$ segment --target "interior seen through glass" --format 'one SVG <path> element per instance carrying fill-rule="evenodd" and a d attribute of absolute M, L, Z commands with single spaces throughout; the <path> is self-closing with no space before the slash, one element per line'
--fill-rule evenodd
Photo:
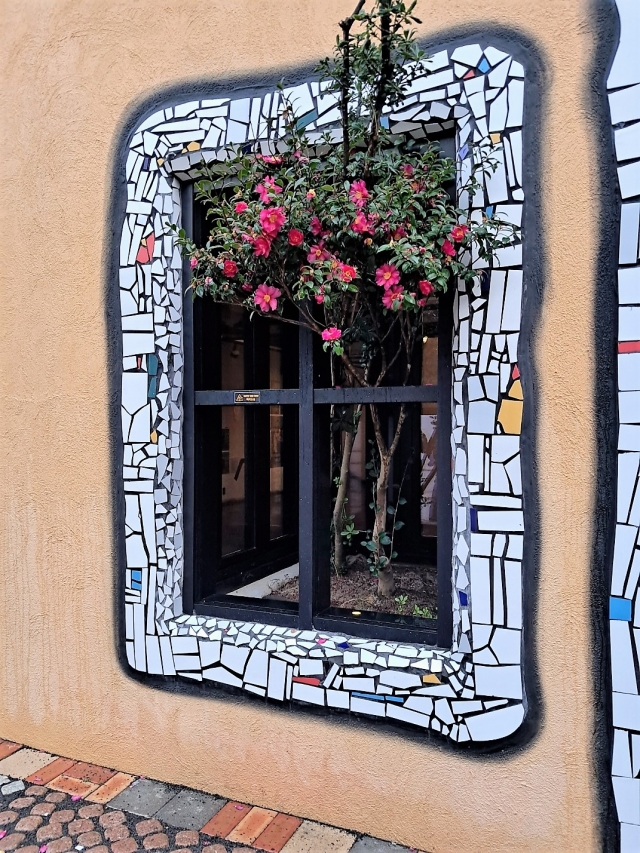
<path fill-rule="evenodd" d="M 331 429 L 326 439 L 332 470 L 332 514 L 334 510 L 341 467 L 347 471 L 346 498 L 340 520 L 335 516 L 326 535 L 332 539 L 331 607 L 350 612 L 377 612 L 427 618 L 435 617 L 437 591 L 436 564 L 437 510 L 436 465 L 437 403 L 406 403 L 407 414 L 393 462 L 387 490 L 388 516 L 401 523 L 393 534 L 395 588 L 391 596 L 380 597 L 365 542 L 372 537 L 376 454 L 371 406 L 328 406 Z M 297 602 L 299 593 L 297 546 L 297 405 L 231 405 L 219 407 L 219 435 L 211 437 L 218 448 L 220 479 L 220 530 L 217 578 L 213 578 L 213 594 L 277 602 Z M 283 366 L 298 358 L 291 345 L 298 331 L 276 320 L 255 319 L 252 323 L 239 306 L 218 306 L 220 335 L 220 390 L 267 387 L 274 390 L 295 384 L 283 374 Z M 417 383 L 436 386 L 438 365 L 437 315 L 432 311 L 431 325 L 426 325 L 421 347 L 421 368 Z M 400 404 L 377 405 L 377 413 L 391 441 L 400 410 Z M 340 566 L 336 562 L 336 523 L 342 548 Z"/>

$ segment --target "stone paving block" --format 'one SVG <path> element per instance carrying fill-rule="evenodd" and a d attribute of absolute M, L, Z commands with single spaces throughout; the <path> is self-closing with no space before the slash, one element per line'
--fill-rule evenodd
<path fill-rule="evenodd" d="M 78 762 L 71 768 L 64 772 L 67 776 L 85 781 L 90 782 L 98 786 L 102 785 L 107 781 L 114 776 L 116 771 L 106 768 L 84 762 Z"/>
<path fill-rule="evenodd" d="M 104 804 L 108 803 L 132 784 L 136 777 L 124 773 L 118 772 L 97 789 L 86 797 L 87 801 L 93 803 Z"/>
<path fill-rule="evenodd" d="M 12 754 L 22 748 L 23 745 L 8 741 L 2 741 L 0 744 L 0 759 L 3 759 L 8 756 Z"/>
<path fill-rule="evenodd" d="M 151 835 L 146 836 L 143 841 L 143 846 L 145 850 L 161 850 L 169 848 L 169 840 L 167 834 L 163 833 L 156 833 Z"/>
<path fill-rule="evenodd" d="M 11 801 L 11 808 L 20 810 L 34 805 L 36 801 L 35 797 L 29 796 L 17 798 Z"/>
<path fill-rule="evenodd" d="M 64 774 L 49 782 L 47 786 L 55 791 L 75 796 L 83 797 L 95 790 L 98 786 L 92 783 L 83 781 L 69 777 Z"/>
<path fill-rule="evenodd" d="M 251 807 L 247 805 L 231 801 L 226 803 L 211 820 L 210 819 L 201 830 L 202 833 L 215 837 L 226 837 L 243 819 L 249 812 Z"/>
<path fill-rule="evenodd" d="M 279 812 L 267 827 L 257 838 L 254 842 L 253 846 L 257 849 L 267 851 L 267 853 L 279 853 L 287 842 L 302 823 L 301 819 L 288 815 Z"/>
<path fill-rule="evenodd" d="M 199 830 L 221 810 L 227 801 L 224 799 L 184 788 L 156 813 L 156 818 L 172 826 L 182 829 Z"/>
<path fill-rule="evenodd" d="M 282 853 L 349 853 L 355 841 L 355 836 L 342 830 L 310 821 L 304 821 L 288 842 L 282 849 Z"/>
<path fill-rule="evenodd" d="M 5 796 L 22 791 L 26 788 L 22 780 L 17 780 L 4 785 L 0 789 L 0 793 Z"/>
<path fill-rule="evenodd" d="M 54 791 L 46 795 L 44 800 L 48 803 L 58 804 L 66 800 L 66 794 L 61 792 Z"/>
<path fill-rule="evenodd" d="M 0 827 L 8 825 L 12 823 L 19 818 L 19 814 L 13 810 L 8 810 L 0 812 Z"/>
<path fill-rule="evenodd" d="M 29 797 L 34 797 L 41 796 L 47 793 L 47 789 L 45 787 L 37 785 L 31 785 L 24 793 Z"/>
<path fill-rule="evenodd" d="M 227 839 L 237 843 L 252 844 L 255 840 L 268 826 L 275 817 L 277 812 L 258 807 L 254 807 L 250 811 L 236 827 L 227 835 Z"/>
<path fill-rule="evenodd" d="M 67 831 L 72 837 L 83 833 L 92 831 L 95 827 L 94 823 L 89 819 L 76 819 L 69 823 L 67 827 Z M 51 823 L 54 823 L 54 816 L 52 816 Z"/>
<path fill-rule="evenodd" d="M 157 812 L 175 796 L 176 792 L 175 788 L 166 784 L 146 779 L 139 779 L 108 803 L 111 808 L 118 809 L 145 817 L 155 816 Z"/>
<path fill-rule="evenodd" d="M 112 843 L 130 837 L 130 832 L 126 823 L 120 823 L 104 828 L 104 835 L 107 840 Z"/>
<path fill-rule="evenodd" d="M 80 818 L 95 818 L 99 817 L 103 814 L 104 810 L 103 805 L 95 804 L 84 806 L 78 810 L 78 814 Z"/>
<path fill-rule="evenodd" d="M 179 847 L 187 848 L 199 845 L 200 840 L 198 832 L 193 830 L 183 830 L 176 833 L 175 844 Z"/>
<path fill-rule="evenodd" d="M 22 779 L 39 770 L 51 762 L 53 757 L 48 753 L 26 748 L 23 748 L 0 761 L 0 774 L 7 775 L 16 778 Z"/>
<path fill-rule="evenodd" d="M 25 832 L 32 832 L 39 828 L 43 822 L 43 818 L 37 815 L 30 815 L 20 819 L 15 827 L 16 831 Z"/>
<path fill-rule="evenodd" d="M 138 836 L 143 837 L 150 834 L 160 832 L 164 829 L 162 825 L 157 819 L 147 819 L 142 821 L 137 822 L 135 826 L 135 831 Z"/>
<path fill-rule="evenodd" d="M 86 848 L 94 847 L 101 844 L 103 840 L 99 832 L 95 831 L 90 831 L 80 834 L 76 839 L 78 844 Z"/>
<path fill-rule="evenodd" d="M 72 839 L 68 836 L 64 836 L 46 845 L 47 847 L 47 853 L 65 853 L 70 850 L 73 844 Z"/>
<path fill-rule="evenodd" d="M 122 841 L 115 841 L 111 846 L 112 853 L 133 853 L 133 851 L 138 849 L 138 842 L 133 838 L 123 838 Z"/>
<path fill-rule="evenodd" d="M 132 838 L 126 838 L 113 843 L 111 846 L 112 853 L 132 853 L 138 849 L 137 841 Z"/>
<path fill-rule="evenodd" d="M 25 835 L 21 833 L 11 833 L 0 840 L 0 851 L 12 851 L 21 845 L 24 840 Z"/>
<path fill-rule="evenodd" d="M 410 848 L 398 845 L 394 843 L 371 837 L 361 837 L 355 844 L 349 853 L 410 853 Z"/>
<path fill-rule="evenodd" d="M 69 769 L 73 767 L 76 762 L 70 759 L 62 758 L 57 758 L 48 764 L 36 771 L 30 774 L 26 779 L 27 782 L 34 783 L 40 785 L 45 785 L 65 772 Z"/>
<path fill-rule="evenodd" d="M 61 809 L 52 813 L 50 818 L 51 822 L 68 823 L 76 818 L 76 814 L 73 809 Z"/>
<path fill-rule="evenodd" d="M 48 816 L 55 811 L 55 804 L 50 802 L 40 802 L 32 807 L 31 814 L 44 816 Z"/>
<path fill-rule="evenodd" d="M 64 833 L 62 824 L 58 823 L 48 823 L 38 829 L 36 833 L 36 840 L 40 843 L 45 842 L 62 837 Z"/>
<path fill-rule="evenodd" d="M 100 817 L 99 822 L 100 826 L 104 828 L 109 828 L 124 823 L 126 819 L 125 814 L 121 811 L 108 811 Z"/>

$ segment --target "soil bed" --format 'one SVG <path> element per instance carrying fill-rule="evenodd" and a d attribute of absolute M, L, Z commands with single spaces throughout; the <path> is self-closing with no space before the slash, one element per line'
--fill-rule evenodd
<path fill-rule="evenodd" d="M 331 606 L 345 609 L 407 615 L 414 615 L 414 608 L 429 608 L 430 614 L 425 613 L 415 614 L 428 618 L 435 618 L 437 607 L 437 571 L 435 566 L 397 563 L 394 567 L 395 590 L 392 598 L 381 598 L 376 593 L 377 579 L 372 576 L 368 568 L 363 568 L 359 565 L 348 569 L 345 574 L 339 575 L 332 571 L 331 579 Z M 299 585 L 298 578 L 293 578 L 268 597 L 275 599 L 299 601 Z"/>

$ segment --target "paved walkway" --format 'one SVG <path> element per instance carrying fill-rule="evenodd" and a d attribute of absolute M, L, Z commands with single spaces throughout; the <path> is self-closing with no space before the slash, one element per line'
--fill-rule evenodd
<path fill-rule="evenodd" d="M 24 853 L 66 853 L 70 851 L 93 853 L 133 853 L 137 851 L 171 851 L 175 853 L 253 853 L 257 850 L 269 853 L 409 853 L 410 848 L 266 809 L 183 788 L 31 749 L 20 744 L 0 740 L 0 851 L 20 851 Z"/>

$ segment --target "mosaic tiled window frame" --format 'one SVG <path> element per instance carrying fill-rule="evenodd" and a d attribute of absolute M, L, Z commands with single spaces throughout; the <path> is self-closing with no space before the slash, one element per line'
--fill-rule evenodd
<path fill-rule="evenodd" d="M 126 157 L 126 210 L 119 244 L 122 347 L 121 407 L 123 452 L 124 530 L 126 549 L 124 608 L 126 656 L 130 667 L 142 673 L 234 687 L 276 702 L 303 703 L 408 724 L 418 730 L 436 732 L 456 743 L 497 741 L 519 730 L 527 712 L 523 665 L 523 549 L 525 516 L 523 501 L 520 434 L 524 402 L 518 362 L 523 296 L 522 243 L 500 250 L 497 262 L 471 287 L 460 285 L 455 296 L 452 393 L 453 511 L 452 581 L 453 643 L 449 650 L 183 614 L 182 443 L 182 261 L 165 223 L 180 220 L 180 185 L 203 159 L 225 158 L 223 146 L 258 138 L 265 152 L 277 149 L 279 128 L 270 129 L 265 118 L 277 116 L 277 91 L 266 88 L 257 94 L 195 99 L 156 110 L 134 129 Z M 405 103 L 386 116 L 392 131 L 419 136 L 454 128 L 461 180 L 470 172 L 474 144 L 488 147 L 499 166 L 471 201 L 475 218 L 490 206 L 519 224 L 523 216 L 523 114 L 527 77 L 523 65 L 502 49 L 471 43 L 433 52 L 428 76 L 417 79 Z M 334 97 L 311 80 L 289 91 L 310 137 L 335 130 L 338 114 Z"/>
<path fill-rule="evenodd" d="M 613 131 L 619 192 L 621 201 L 618 267 L 618 358 L 617 515 L 609 607 L 609 623 L 611 654 L 613 734 L 612 777 L 615 801 L 620 827 L 620 850 L 624 853 L 640 850 L 640 671 L 637 664 L 640 659 L 640 299 L 640 57 L 637 48 L 637 37 L 640 32 L 640 6 L 636 0 L 616 0 L 620 21 L 620 40 L 607 82 L 610 116 Z"/>

